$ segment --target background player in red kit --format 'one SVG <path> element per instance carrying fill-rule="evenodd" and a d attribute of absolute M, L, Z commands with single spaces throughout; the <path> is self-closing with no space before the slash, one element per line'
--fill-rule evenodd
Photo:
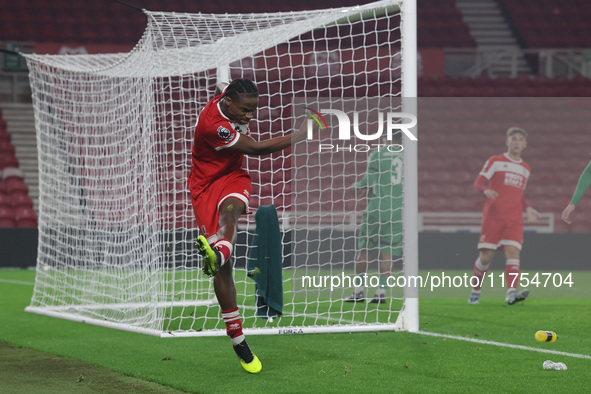
<path fill-rule="evenodd" d="M 479 285 L 474 287 L 468 302 L 474 304 L 479 303 L 483 278 L 490 266 L 496 250 L 502 248 L 506 257 L 505 276 L 507 287 L 506 304 L 511 305 L 519 301 L 525 300 L 529 294 L 529 290 L 517 291 L 520 269 L 520 252 L 523 242 L 523 211 L 525 210 L 529 222 L 535 223 L 539 218 L 539 213 L 528 204 L 524 196 L 524 192 L 531 170 L 530 166 L 520 157 L 527 144 L 527 131 L 516 127 L 510 127 L 506 134 L 507 138 L 506 143 L 508 149 L 506 153 L 490 157 L 487 161 L 474 183 L 474 187 L 483 192 L 487 199 L 484 206 L 481 232 L 478 244 L 479 256 L 474 264 L 473 275 L 479 279 Z"/>
<path fill-rule="evenodd" d="M 258 373 L 262 367 L 260 361 L 251 351 L 242 332 L 242 324 L 237 306 L 235 285 L 232 275 L 232 264 L 230 260 L 236 238 L 236 228 L 239 217 L 248 210 L 251 187 L 251 177 L 242 167 L 243 155 L 263 155 L 279 151 L 305 139 L 307 134 L 306 120 L 299 130 L 289 135 L 258 142 L 250 137 L 248 125 L 258 105 L 258 89 L 252 81 L 246 78 L 232 80 L 222 94 L 218 95 L 206 104 L 197 121 L 192 156 L 191 174 L 188 181 L 195 215 L 201 235 L 197 238 L 197 249 L 204 258 L 204 271 L 208 276 L 213 276 L 215 293 L 220 305 L 223 318 L 234 349 L 244 369 L 252 373 Z"/>

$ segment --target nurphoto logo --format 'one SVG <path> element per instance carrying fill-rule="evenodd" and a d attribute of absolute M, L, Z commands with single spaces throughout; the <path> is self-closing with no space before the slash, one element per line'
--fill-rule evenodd
<path fill-rule="evenodd" d="M 313 127 L 315 122 L 318 125 L 321 131 L 329 129 L 324 115 L 331 115 L 336 116 L 338 123 L 338 134 L 330 136 L 344 142 L 340 144 L 326 143 L 321 143 L 319 147 L 319 152 L 328 151 L 338 152 L 340 150 L 346 150 L 350 152 L 369 152 L 372 148 L 379 149 L 384 148 L 392 152 L 400 152 L 404 149 L 400 143 L 392 143 L 394 135 L 400 132 L 406 136 L 410 141 L 417 141 L 417 137 L 409 130 L 417 125 L 417 117 L 413 114 L 401 112 L 377 112 L 377 131 L 368 131 L 369 127 L 365 127 L 365 130 L 361 130 L 360 123 L 360 113 L 357 111 L 353 111 L 353 120 L 351 121 L 350 116 L 344 111 L 333 109 L 321 109 L 317 111 L 307 106 L 306 108 L 310 117 L 307 122 L 307 136 L 308 140 L 313 140 Z M 355 140 L 363 141 L 363 143 L 345 144 L 344 141 L 351 142 Z M 386 141 L 381 142 L 385 136 Z"/>

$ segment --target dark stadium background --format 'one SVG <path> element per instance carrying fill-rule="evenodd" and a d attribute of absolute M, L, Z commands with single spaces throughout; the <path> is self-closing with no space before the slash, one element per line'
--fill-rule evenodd
<path fill-rule="evenodd" d="M 452 228 L 457 222 L 454 212 L 480 212 L 483 198 L 470 186 L 487 157 L 504 151 L 503 133 L 507 128 L 517 122 L 530 132 L 529 145 L 523 156 L 534 169 L 525 193 L 528 200 L 542 212 L 554 215 L 550 233 L 527 232 L 522 259 L 530 269 L 555 268 L 558 261 L 562 269 L 584 269 L 588 260 L 586 247 L 591 225 L 591 195 L 585 196 L 575 212 L 573 225 L 567 225 L 560 220 L 560 213 L 568 202 L 580 173 L 588 162 L 591 143 L 589 124 L 591 81 L 591 8 L 586 0 L 566 0 L 559 2 L 544 0 L 418 0 L 419 104 L 419 211 L 442 213 Z M 92 53 L 129 51 L 141 37 L 147 19 L 142 13 L 114 1 L 19 0 L 15 1 L 1 0 L 0 5 L 0 48 L 40 53 Z M 0 134 L 10 134 L 9 143 L 0 143 L 0 169 L 17 166 L 23 174 L 22 181 L 4 179 L 0 185 L 0 195 L 20 194 L 19 200 L 0 198 L 0 205 L 9 209 L 0 212 L 0 266 L 34 266 L 36 257 L 37 233 L 35 228 L 37 189 L 28 169 L 35 167 L 27 153 L 27 142 L 18 137 L 18 127 L 0 116 Z M 230 13 L 301 10 L 356 5 L 358 1 L 249 1 L 199 2 L 187 0 L 134 0 L 133 5 L 150 10 L 185 12 Z M 459 226 L 452 232 L 430 228 L 420 233 L 420 268 L 469 268 L 475 259 L 477 234 Z M 0 54 L 0 109 L 8 109 L 15 103 L 31 103 L 26 66 L 20 57 Z M 18 205 L 20 215 L 3 216 L 2 212 L 15 212 Z M 486 98 L 475 102 L 474 97 Z"/>

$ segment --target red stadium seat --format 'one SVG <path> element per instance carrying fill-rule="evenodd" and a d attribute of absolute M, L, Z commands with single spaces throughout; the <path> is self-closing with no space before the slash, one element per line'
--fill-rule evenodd
<path fill-rule="evenodd" d="M 13 208 L 16 209 L 20 207 L 24 207 L 31 208 L 33 207 L 33 203 L 32 200 L 28 194 L 20 193 L 14 193 L 10 195 L 10 197 L 11 203 Z"/>
<path fill-rule="evenodd" d="M 6 141 L 10 142 L 11 138 L 10 134 L 4 129 L 1 129 L 0 127 L 0 141 Z"/>
<path fill-rule="evenodd" d="M 505 1 L 505 6 L 522 38 L 528 47 L 533 48 L 573 47 L 578 48 L 587 48 L 591 46 L 591 41 L 587 33 L 589 25 L 584 23 L 591 17 L 591 10 L 586 3 L 577 4 L 572 1 L 568 1 L 560 3 L 541 2 L 537 0 L 532 2 L 528 1 Z"/>
<path fill-rule="evenodd" d="M 0 170 L 2 170 L 6 168 L 11 167 L 17 168 L 19 166 L 18 159 L 12 154 L 4 154 L 0 155 Z"/>
<path fill-rule="evenodd" d="M 37 227 L 37 216 L 35 212 L 32 208 L 24 207 L 20 207 L 15 210 L 14 216 L 16 223 L 16 227 L 24 228 Z"/>
<path fill-rule="evenodd" d="M 1 140 L 0 138 L 0 155 L 14 155 L 15 151 L 15 149 L 11 142 L 7 140 Z"/>
<path fill-rule="evenodd" d="M 7 195 L 0 191 L 0 207 L 9 208 L 13 207 L 12 206 L 12 203 L 11 198 Z"/>
<path fill-rule="evenodd" d="M 6 193 L 10 195 L 11 194 L 21 193 L 28 194 L 28 188 L 26 184 L 22 179 L 16 178 L 11 178 L 5 181 L 5 183 Z"/>
<path fill-rule="evenodd" d="M 8 207 L 4 207 L 0 206 L 0 228 L 10 228 L 15 227 L 16 223 L 14 215 L 14 211 L 10 208 Z"/>

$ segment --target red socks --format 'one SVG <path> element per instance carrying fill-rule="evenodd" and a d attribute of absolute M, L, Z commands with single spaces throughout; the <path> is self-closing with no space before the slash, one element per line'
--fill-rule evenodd
<path fill-rule="evenodd" d="M 520 259 L 509 259 L 506 261 L 505 272 L 505 277 L 506 285 L 507 289 L 515 289 L 519 286 L 520 270 Z M 478 257 L 474 265 L 473 272 L 473 277 L 478 278 L 478 285 L 473 287 L 474 291 L 480 291 L 483 280 L 483 278 L 486 274 L 490 266 L 490 262 L 487 266 L 483 265 Z M 474 284 L 474 280 L 470 283 Z"/>
<path fill-rule="evenodd" d="M 219 250 L 223 257 L 223 260 L 220 265 L 222 265 L 227 261 L 228 261 L 231 255 L 233 248 L 232 244 L 229 240 L 225 239 L 221 239 L 216 242 L 213 246 Z"/>
<path fill-rule="evenodd" d="M 482 286 L 484 274 L 485 276 L 490 265 L 484 266 L 481 262 L 479 257 L 474 264 L 473 273 L 473 277 L 479 278 L 478 279 L 478 284 L 472 288 L 476 291 L 480 291 Z"/>
<path fill-rule="evenodd" d="M 226 331 L 228 336 L 230 336 L 233 345 L 237 345 L 241 343 L 245 339 L 244 335 L 242 331 L 242 323 L 239 314 L 238 307 L 237 307 L 227 311 L 222 311 L 222 317 L 226 325 Z"/>
<path fill-rule="evenodd" d="M 505 276 L 507 284 L 507 289 L 513 288 L 513 289 L 517 288 L 519 284 L 520 266 L 520 261 L 517 259 L 508 259 L 506 262 L 505 272 Z"/>

